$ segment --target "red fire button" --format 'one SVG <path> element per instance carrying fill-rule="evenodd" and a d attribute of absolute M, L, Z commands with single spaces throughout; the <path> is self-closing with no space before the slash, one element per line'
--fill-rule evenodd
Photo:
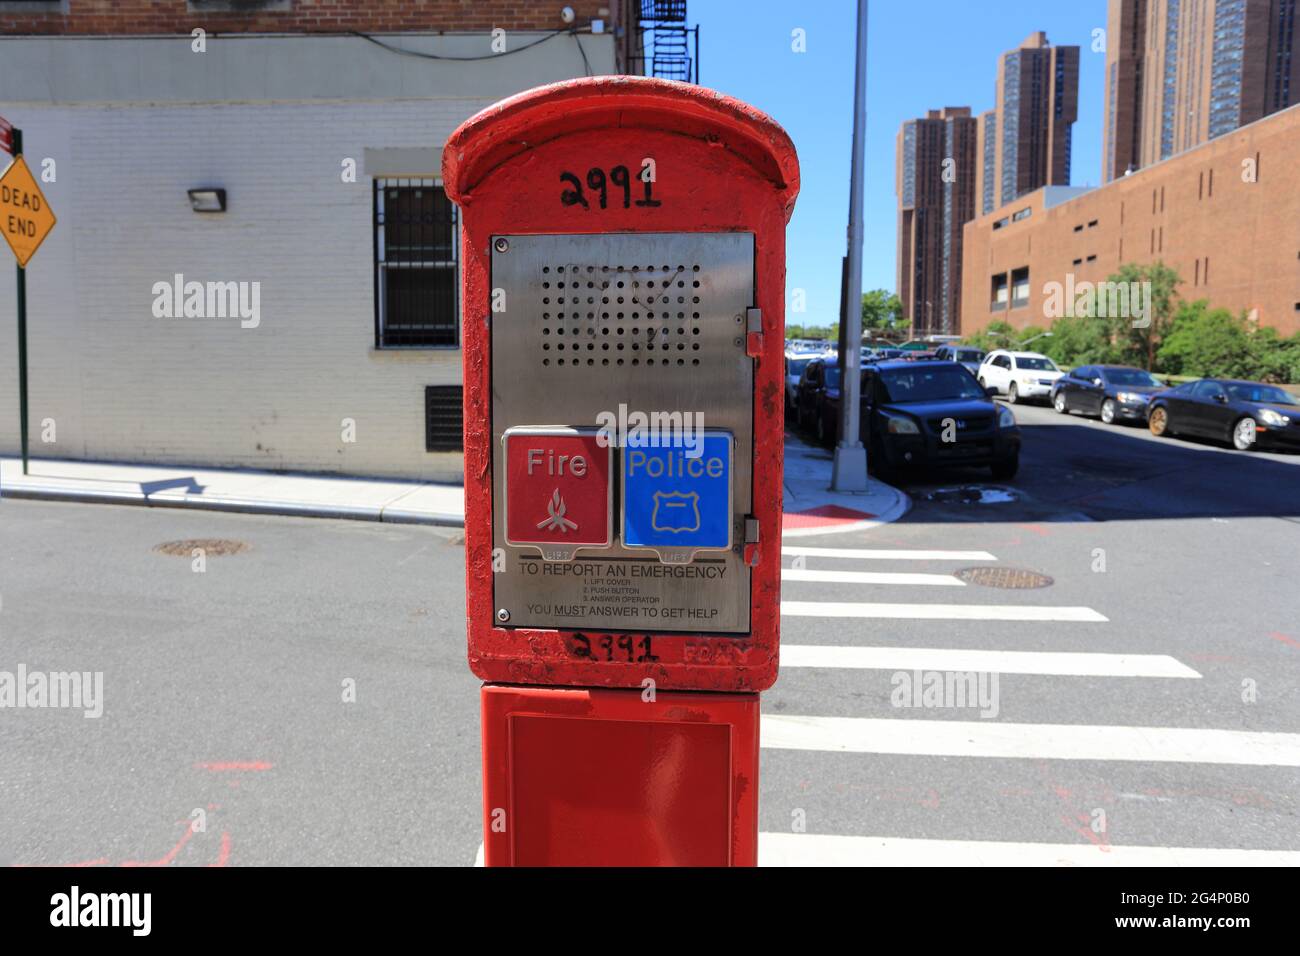
<path fill-rule="evenodd" d="M 534 545 L 541 548 L 544 557 L 560 560 L 570 558 L 576 547 L 609 547 L 612 543 L 612 511 L 613 459 L 611 446 L 601 447 L 594 430 L 519 427 L 508 429 L 503 436 L 505 465 L 505 539 L 509 545 Z"/>

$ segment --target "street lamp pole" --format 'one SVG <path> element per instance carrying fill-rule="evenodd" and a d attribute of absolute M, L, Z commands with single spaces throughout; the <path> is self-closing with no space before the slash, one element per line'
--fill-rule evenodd
<path fill-rule="evenodd" d="M 834 454 L 832 490 L 843 492 L 864 492 L 868 486 L 866 450 L 860 441 L 860 360 L 862 297 L 863 189 L 866 109 L 866 72 L 868 0 L 858 0 L 853 124 L 848 239 L 848 264 L 847 287 L 841 320 L 846 346 L 840 358 L 841 372 L 841 435 Z"/>

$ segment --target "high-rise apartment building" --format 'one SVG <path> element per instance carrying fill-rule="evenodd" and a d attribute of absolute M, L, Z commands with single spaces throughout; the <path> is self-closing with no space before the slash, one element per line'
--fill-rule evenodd
<path fill-rule="evenodd" d="M 984 214 L 1044 185 L 1069 185 L 1073 124 L 1077 117 L 1079 46 L 1052 46 L 1042 31 L 1031 34 L 1019 47 L 1003 54 L 998 63 L 995 109 L 980 116 L 980 157 L 976 187 L 980 214 Z"/>
<path fill-rule="evenodd" d="M 1103 169 L 1105 182 L 1194 147 L 1295 103 L 1293 90 L 1297 0 L 1110 0 L 1108 13 L 1106 102 Z"/>
<path fill-rule="evenodd" d="M 897 136 L 896 191 L 899 199 L 897 292 L 915 335 L 959 333 L 963 226 L 976 212 L 977 129 L 980 121 L 971 116 L 970 107 L 947 107 L 903 123 Z"/>

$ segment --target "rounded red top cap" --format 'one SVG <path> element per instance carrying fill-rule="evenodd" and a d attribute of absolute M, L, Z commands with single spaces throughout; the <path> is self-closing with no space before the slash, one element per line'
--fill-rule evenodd
<path fill-rule="evenodd" d="M 762 111 L 725 94 L 695 85 L 647 77 L 616 75 L 567 80 L 530 89 L 495 103 L 463 122 L 449 138 L 443 152 L 443 186 L 452 200 L 462 206 L 472 201 L 473 189 L 499 166 L 516 155 L 551 140 L 592 129 L 625 128 L 652 129 L 700 139 L 729 150 L 780 191 L 786 221 L 790 217 L 799 188 L 798 161 L 794 145 L 782 127 Z"/>

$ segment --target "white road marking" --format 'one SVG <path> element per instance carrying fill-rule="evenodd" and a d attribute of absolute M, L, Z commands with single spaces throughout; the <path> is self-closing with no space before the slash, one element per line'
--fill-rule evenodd
<path fill-rule="evenodd" d="M 794 667 L 896 670 L 920 670 L 1102 677 L 1201 678 L 1201 674 L 1168 655 L 1121 654 L 1084 652 L 1052 652 L 943 649 L 903 647 L 858 647 L 834 645 L 781 645 L 780 664 L 782 669 Z"/>
<path fill-rule="evenodd" d="M 954 620 L 1045 621 L 1106 622 L 1107 618 L 1091 608 L 1072 606 L 978 605 L 865 603 L 782 601 L 781 614 L 785 616 L 843 618 Z"/>
<path fill-rule="evenodd" d="M 1012 723 L 993 721 L 956 721 L 925 719 L 891 719 L 777 715 L 762 715 L 759 737 L 763 748 L 862 753 L 993 758 L 1169 762 L 1271 766 L 1300 766 L 1300 734 L 1185 728 Z"/>
<path fill-rule="evenodd" d="M 1178 867 L 1191 866 L 1300 866 L 1300 852 L 1293 851 L 1147 846 L 1123 846 L 918 839 L 868 836 L 840 836 L 762 832 L 759 836 L 759 866 L 1112 866 L 1117 867 L 1140 866 Z"/>
<path fill-rule="evenodd" d="M 920 573 L 892 572 L 869 572 L 814 570 L 803 568 L 787 568 L 782 570 L 782 580 L 790 581 L 837 583 L 905 585 L 926 585 L 966 587 L 965 582 L 951 575 Z"/>
<path fill-rule="evenodd" d="M 822 557 L 861 560 L 919 560 L 988 561 L 996 561 L 997 557 L 985 551 L 919 550 L 897 549 L 844 549 L 790 546 L 784 546 L 781 555 L 792 556 Z"/>

